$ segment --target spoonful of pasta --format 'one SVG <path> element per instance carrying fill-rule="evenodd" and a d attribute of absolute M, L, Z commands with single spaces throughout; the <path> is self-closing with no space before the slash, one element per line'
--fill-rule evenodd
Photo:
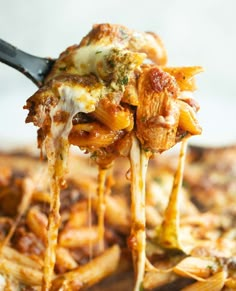
<path fill-rule="evenodd" d="M 165 49 L 158 35 L 151 33 L 137 32 L 120 25 L 100 24 L 94 26 L 78 45 L 71 46 L 64 51 L 55 62 L 39 90 L 27 100 L 24 108 L 28 110 L 27 123 L 31 122 L 38 127 L 38 145 L 46 155 L 48 160 L 51 180 L 52 198 L 48 229 L 48 247 L 45 258 L 45 265 L 50 267 L 44 269 L 43 280 L 44 290 L 48 290 L 52 284 L 53 270 L 60 217 L 60 191 L 67 168 L 69 146 L 72 144 L 90 154 L 99 167 L 98 188 L 98 231 L 99 249 L 101 253 L 104 248 L 104 218 L 105 204 L 103 193 L 105 182 L 104 174 L 108 168 L 111 168 L 114 160 L 120 157 L 126 157 L 130 159 L 131 181 L 131 216 L 132 224 L 129 243 L 133 258 L 135 273 L 135 291 L 140 290 L 145 271 L 145 177 L 149 158 L 156 153 L 161 153 L 170 149 L 178 142 L 185 144 L 186 139 L 193 135 L 201 134 L 201 129 L 196 116 L 199 106 L 191 94 L 196 89 L 194 76 L 202 71 L 200 66 L 185 67 L 166 67 L 167 57 Z M 179 247 L 178 237 L 169 242 L 168 230 L 173 226 L 168 224 L 163 230 L 163 246 L 168 245 L 175 248 Z"/>
<path fill-rule="evenodd" d="M 38 146 L 47 157 L 51 194 L 47 242 L 47 248 L 45 254 L 42 286 L 45 291 L 55 285 L 59 290 L 65 284 L 64 279 L 53 282 L 53 271 L 56 260 L 56 251 L 58 232 L 60 225 L 60 188 L 65 186 L 64 179 L 66 173 L 70 144 L 74 145 L 87 152 L 99 167 L 98 188 L 98 241 L 100 253 L 104 250 L 104 223 L 105 201 L 103 195 L 106 170 L 112 167 L 113 161 L 119 157 L 126 157 L 130 160 L 131 180 L 131 219 L 132 223 L 129 244 L 133 258 L 135 274 L 135 291 L 140 290 L 144 277 L 146 264 L 145 201 L 145 180 L 149 157 L 167 151 L 178 143 L 182 143 L 181 158 L 186 151 L 186 141 L 189 137 L 201 134 L 202 130 L 196 116 L 199 106 L 192 93 L 196 90 L 195 75 L 202 71 L 201 66 L 181 67 L 167 67 L 167 54 L 160 38 L 155 33 L 134 31 L 120 25 L 98 24 L 76 45 L 67 48 L 56 61 L 31 57 L 2 42 L 1 57 L 5 62 L 27 75 L 40 88 L 26 102 L 24 109 L 28 109 L 27 123 L 32 122 L 38 129 Z M 165 248 L 181 249 L 178 234 L 178 227 L 175 222 L 178 215 L 178 195 L 181 182 L 183 159 L 180 159 L 180 170 L 176 175 L 171 203 L 162 227 L 160 244 Z M 169 235 L 170 230 L 173 235 Z"/>
<path fill-rule="evenodd" d="M 219 118 L 222 117 L 220 124 L 222 128 L 226 125 L 234 123 L 233 116 L 231 113 L 235 103 L 234 99 L 229 103 L 225 102 L 225 100 L 221 98 L 216 98 L 215 96 L 211 98 L 208 95 L 208 98 L 202 98 L 201 102 L 202 106 L 202 109 L 199 113 L 198 117 L 204 129 L 201 135 L 194 137 L 190 140 L 190 144 L 195 147 L 206 148 L 228 146 L 235 144 L 236 139 L 229 127 L 226 126 L 224 132 L 224 138 L 219 138 Z M 29 54 L 0 39 L 0 62 L 12 67 L 19 71 L 31 80 L 37 87 L 41 87 L 44 83 L 45 79 L 50 72 L 55 62 L 55 60 L 51 58 L 43 58 Z M 62 73 L 67 70 L 65 65 L 57 69 Z M 227 109 L 224 111 L 229 113 L 222 116 L 221 112 L 222 108 Z M 209 107 L 211 112 L 211 119 L 209 116 Z M 218 125 L 216 127 L 216 121 Z"/>

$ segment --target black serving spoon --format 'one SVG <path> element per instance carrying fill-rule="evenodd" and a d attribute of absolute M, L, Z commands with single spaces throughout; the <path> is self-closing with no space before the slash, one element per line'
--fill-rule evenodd
<path fill-rule="evenodd" d="M 32 81 L 39 87 L 41 87 L 47 74 L 48 74 L 55 60 L 48 58 L 43 58 L 31 55 L 18 49 L 10 44 L 1 39 L 0 40 L 0 61 L 16 69 L 22 73 Z"/>

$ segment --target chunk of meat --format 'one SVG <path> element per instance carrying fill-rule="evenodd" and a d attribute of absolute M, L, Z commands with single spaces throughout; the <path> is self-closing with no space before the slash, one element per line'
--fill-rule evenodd
<path fill-rule="evenodd" d="M 176 144 L 176 136 L 179 119 L 179 108 L 176 102 L 177 97 L 179 92 L 179 88 L 174 78 L 160 68 L 156 67 L 148 67 L 143 70 L 138 82 L 138 86 L 139 104 L 137 108 L 136 122 L 137 126 L 137 135 L 144 148 L 156 152 L 161 152 L 170 148 Z"/>

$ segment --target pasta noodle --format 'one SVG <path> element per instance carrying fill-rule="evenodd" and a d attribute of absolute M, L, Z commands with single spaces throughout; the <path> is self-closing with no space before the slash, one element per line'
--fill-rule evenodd
<path fill-rule="evenodd" d="M 120 250 L 118 246 L 114 245 L 113 247 L 105 251 L 101 256 L 94 259 L 90 262 L 84 266 L 82 266 L 70 272 L 63 274 L 60 278 L 60 276 L 55 279 L 52 285 L 52 290 L 79 290 L 83 287 L 87 287 L 92 284 L 111 273 L 115 270 L 119 261 Z"/>
<path fill-rule="evenodd" d="M 77 247 L 84 246 L 88 245 L 89 241 L 93 243 L 97 241 L 99 237 L 98 233 L 98 229 L 96 226 L 92 226 L 94 227 L 87 228 L 67 229 L 64 230 L 61 234 L 59 238 L 59 245 L 63 246 L 64 247 Z"/>
<path fill-rule="evenodd" d="M 108 100 L 102 99 L 101 99 L 98 104 L 97 108 L 96 109 L 92 115 L 98 120 L 102 123 L 109 127 L 111 130 L 115 131 L 124 129 L 130 126 L 132 118 L 132 116 L 128 110 L 110 102 Z"/>
<path fill-rule="evenodd" d="M 38 208 L 34 207 L 31 207 L 28 212 L 27 215 L 26 219 L 26 223 L 29 228 L 32 232 L 36 234 L 37 237 L 41 238 L 44 242 L 46 241 L 47 233 L 46 229 L 48 222 L 47 218 L 44 214 L 40 212 Z"/>
<path fill-rule="evenodd" d="M 145 252 L 140 253 L 144 256 L 145 270 L 141 285 L 144 290 L 152 290 L 156 288 L 171 290 L 180 290 L 184 288 L 215 290 L 235 288 L 235 214 L 232 197 L 232 188 L 235 184 L 235 175 L 233 166 L 235 157 L 235 148 L 208 150 L 204 150 L 199 153 L 199 149 L 189 147 L 185 168 L 184 179 L 180 195 L 179 213 L 180 217 L 178 234 L 181 242 L 179 250 L 163 247 L 160 243 L 160 232 L 156 231 L 161 227 L 165 212 L 170 206 L 171 188 L 174 172 L 178 171 L 178 158 L 175 153 L 168 155 L 158 155 L 157 160 L 150 157 L 147 171 L 145 209 Z M 89 289 L 93 285 L 95 290 L 132 290 L 134 283 L 132 279 L 132 261 L 131 252 L 138 251 L 133 244 L 137 234 L 134 230 L 131 218 L 130 186 L 133 178 L 130 172 L 126 173 L 129 168 L 129 161 L 122 158 L 113 162 L 113 179 L 108 174 L 104 194 L 106 209 L 105 216 L 104 251 L 100 253 L 98 239 L 92 239 L 98 236 L 98 222 L 97 211 L 98 197 L 96 191 L 98 168 L 95 172 L 93 160 L 87 158 L 71 154 L 67 179 L 67 187 L 61 190 L 60 196 L 61 204 L 61 221 L 56 249 L 56 261 L 50 290 L 64 289 L 69 290 Z M 41 290 L 46 246 L 42 235 L 35 231 L 34 224 L 39 222 L 42 214 L 45 220 L 49 212 L 49 203 L 35 200 L 34 191 L 47 193 L 48 183 L 39 185 L 35 180 L 32 195 L 26 211 L 21 217 L 7 245 L 2 247 L 1 258 L 1 282 L 3 291 L 16 288 Z M 47 168 L 47 164 L 25 154 L 4 155 L 0 153 L 0 169 L 4 164 L 8 169 L 8 178 L 4 179 L 4 172 L 0 172 L 0 181 L 4 181 L 4 186 L 0 183 L 0 232 L 1 242 L 7 237 L 13 221 L 17 218 L 18 203 L 8 204 L 18 200 L 25 191 L 25 177 L 31 177 L 39 167 Z M 89 223 L 88 204 L 89 195 L 91 199 L 91 223 Z M 145 161 L 149 158 L 149 152 L 143 150 Z M 133 145 L 133 155 L 140 156 Z M 199 191 L 199 185 L 206 188 Z M 210 179 L 206 181 L 206 171 Z M 135 138 L 137 147 L 140 142 Z M 11 209 L 16 211 L 8 212 L 11 204 Z M 139 202 L 133 205 L 138 208 Z M 128 179 L 120 179 L 126 175 Z M 43 221 L 41 229 L 45 229 Z M 134 236 L 130 236 L 131 228 Z M 215 154 L 220 158 L 215 160 Z M 139 256 L 139 251 L 133 256 Z M 131 248 L 126 244 L 127 239 Z M 151 217 L 155 217 L 154 223 Z"/>
<path fill-rule="evenodd" d="M 201 282 L 197 282 L 181 290 L 185 291 L 204 290 L 208 291 L 213 290 L 218 291 L 222 290 L 223 287 L 225 282 L 226 274 L 223 270 L 222 272 L 219 272 L 211 277 L 205 281 Z"/>
<path fill-rule="evenodd" d="M 6 259 L 2 259 L 0 263 L 1 272 L 2 272 L 7 275 L 11 275 L 18 280 L 28 285 L 41 285 L 42 281 L 42 272 L 39 271 L 31 267 L 23 266 L 21 265 Z"/>

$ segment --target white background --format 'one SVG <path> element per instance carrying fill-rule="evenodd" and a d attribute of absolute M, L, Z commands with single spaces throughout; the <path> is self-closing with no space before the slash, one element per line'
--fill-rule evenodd
<path fill-rule="evenodd" d="M 201 103 L 201 112 L 198 114 L 204 129 L 202 137 L 196 139 L 195 142 L 206 142 L 216 144 L 236 141 L 236 122 L 234 121 L 236 113 L 236 57 L 236 0 L 230 0 L 125 0 L 101 0 L 97 1 L 87 0 L 80 1 L 76 0 L 0 0 L 0 37 L 25 51 L 38 56 L 49 56 L 56 58 L 66 47 L 79 42 L 84 35 L 89 31 L 94 23 L 106 22 L 123 24 L 133 29 L 144 31 L 153 31 L 159 34 L 164 42 L 169 54 L 169 65 L 202 65 L 206 71 L 198 76 L 197 81 L 199 90 L 195 94 L 195 98 Z M 28 112 L 22 109 L 26 99 L 35 92 L 36 88 L 32 82 L 15 70 L 0 63 L 0 148 L 10 144 L 15 147 L 35 143 L 36 139 L 36 128 L 23 122 Z"/>

